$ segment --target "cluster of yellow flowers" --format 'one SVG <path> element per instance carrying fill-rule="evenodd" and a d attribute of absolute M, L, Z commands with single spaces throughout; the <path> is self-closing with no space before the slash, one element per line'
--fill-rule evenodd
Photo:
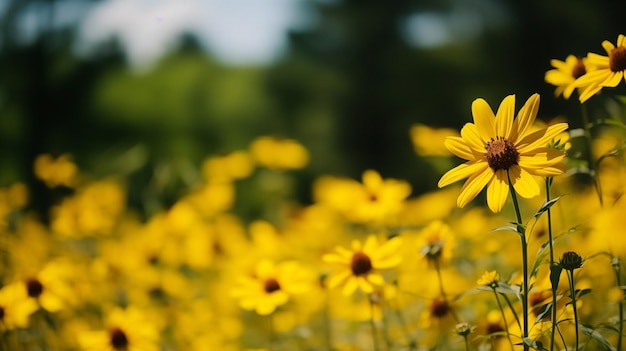
<path fill-rule="evenodd" d="M 478 98 L 470 105 L 474 123 L 467 123 L 460 132 L 417 125 L 409 132 L 418 155 L 456 162 L 455 155 L 466 161 L 444 173 L 438 187 L 455 186 L 415 195 L 408 180 L 386 178 L 375 170 L 365 170 L 359 180 L 326 175 L 313 182 L 311 204 L 296 203 L 288 192 L 290 177 L 308 164 L 309 151 L 297 141 L 268 137 L 253 140 L 249 149 L 209 157 L 198 168 L 203 178 L 170 206 L 144 218 L 126 206 L 124 178 L 92 179 L 67 156 L 42 155 L 35 161 L 34 174 L 50 188 L 65 187 L 68 194 L 49 209 L 49 218 L 39 218 L 28 210 L 28 189 L 19 182 L 0 189 L 0 349 L 21 350 L 155 351 L 160 350 L 535 350 L 572 349 L 621 349 L 624 317 L 622 259 L 626 254 L 626 242 L 622 239 L 626 170 L 624 121 L 616 117 L 612 123 L 587 122 L 583 131 L 568 130 L 568 123 L 536 121 L 541 98 L 536 93 L 516 112 L 515 95 L 506 96 L 495 113 L 486 101 Z M 546 78 L 566 99 L 579 87 L 581 102 L 620 82 L 626 68 L 626 38 L 620 34 L 616 45 L 604 42 L 608 57 L 591 54 L 585 59 L 554 60 Z M 239 212 L 242 191 L 257 191 L 277 197 L 260 218 L 247 218 Z M 453 184 L 467 178 L 461 188 Z"/>

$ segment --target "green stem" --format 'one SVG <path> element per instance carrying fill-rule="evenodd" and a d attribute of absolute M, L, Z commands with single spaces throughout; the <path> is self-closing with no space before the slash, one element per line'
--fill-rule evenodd
<path fill-rule="evenodd" d="M 373 350 L 375 351 L 379 351 L 379 349 L 377 337 L 377 331 L 375 323 L 374 316 L 375 305 L 373 300 L 371 296 L 369 296 L 370 308 L 370 323 L 372 339 L 373 346 Z"/>
<path fill-rule="evenodd" d="M 410 334 L 410 333 L 407 327 L 406 322 L 402 313 L 402 310 L 397 306 L 396 305 L 393 309 L 405 335 L 405 337 L 408 343 L 409 350 L 414 350 L 418 347 L 416 342 Z"/>
<path fill-rule="evenodd" d="M 571 301 L 573 309 L 574 316 L 575 330 L 575 350 L 578 350 L 579 343 L 578 320 L 576 301 L 575 291 L 574 270 L 567 270 L 569 279 L 570 291 L 570 293 L 572 301 Z"/>
<path fill-rule="evenodd" d="M 466 334 L 464 337 L 465 345 L 465 347 L 466 351 L 469 351 L 470 350 L 469 345 L 468 339 Z"/>
<path fill-rule="evenodd" d="M 582 117 L 583 123 L 583 128 L 585 133 L 585 137 L 587 141 L 588 149 L 588 157 L 587 161 L 589 170 L 592 177 L 600 205 L 603 206 L 603 201 L 601 187 L 598 177 L 597 168 L 593 159 L 593 145 L 592 141 L 590 125 L 586 105 L 581 104 Z"/>
<path fill-rule="evenodd" d="M 437 274 L 439 286 L 440 294 L 442 297 L 446 305 L 449 309 L 452 316 L 456 322 L 459 322 L 459 319 L 451 305 L 448 300 L 443 285 L 443 280 L 440 267 L 439 261 L 440 260 L 436 259 L 434 261 L 435 267 Z"/>
<path fill-rule="evenodd" d="M 507 295 L 503 294 L 501 294 L 504 298 L 507 303 L 508 306 L 511 311 L 512 312 L 517 324 L 520 329 L 522 328 L 519 318 L 516 311 L 513 307 L 511 302 Z"/>
<path fill-rule="evenodd" d="M 552 326 L 550 344 L 550 351 L 554 350 L 557 315 L 556 303 L 557 297 L 557 287 L 551 278 L 552 302 L 551 312 Z M 547 210 L 547 219 L 548 223 L 547 226 L 549 242 L 549 251 L 550 273 L 552 274 L 555 264 L 554 256 L 553 239 L 551 220 L 551 210 L 549 207 Z M 552 177 L 545 178 L 546 200 L 547 204 L 551 199 L 550 190 L 550 186 L 552 181 Z"/>
<path fill-rule="evenodd" d="M 514 351 L 514 346 L 510 336 L 507 319 L 506 318 L 504 310 L 501 303 L 497 292 L 495 287 L 493 287 L 493 291 L 499 308 L 503 319 L 504 325 L 504 329 L 505 327 L 507 337 L 512 351 Z"/>
<path fill-rule="evenodd" d="M 529 351 L 529 346 L 524 341 L 528 336 L 529 323 L 528 318 L 528 294 L 529 290 L 528 283 L 528 258 L 526 237 L 518 201 L 515 190 L 512 184 L 508 168 L 506 171 L 509 188 L 513 202 L 517 220 L 516 228 L 521 240 L 522 254 L 523 281 L 522 288 L 522 294 L 523 292 L 522 301 L 523 323 L 523 332 L 522 339 L 524 351 Z"/>
<path fill-rule="evenodd" d="M 624 317 L 623 298 L 618 302 L 619 310 L 619 331 L 617 345 L 617 351 L 622 351 L 622 339 L 623 327 Z M 612 258 L 612 263 L 616 276 L 617 287 L 621 287 L 621 282 L 620 261 L 618 257 Z"/>

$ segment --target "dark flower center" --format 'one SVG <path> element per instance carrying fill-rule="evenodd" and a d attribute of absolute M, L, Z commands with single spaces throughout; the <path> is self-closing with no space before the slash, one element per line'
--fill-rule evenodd
<path fill-rule="evenodd" d="M 585 74 L 586 74 L 586 69 L 582 59 L 579 58 L 576 63 L 572 70 L 572 77 L 576 79 Z"/>
<path fill-rule="evenodd" d="M 493 171 L 502 170 L 500 169 L 507 170 L 514 165 L 518 164 L 520 155 L 513 142 L 503 137 L 490 138 L 492 139 L 486 144 L 486 157 L 488 164 Z"/>
<path fill-rule="evenodd" d="M 3 307 L 1 305 L 0 308 L 0 321 L 2 321 L 4 319 L 5 311 Z"/>
<path fill-rule="evenodd" d="M 441 299 L 436 299 L 438 300 L 435 300 L 431 303 L 430 308 L 431 315 L 438 318 L 442 318 L 446 316 L 450 311 L 450 307 L 446 301 Z"/>
<path fill-rule="evenodd" d="M 38 297 L 42 294 L 44 288 L 41 282 L 35 278 L 31 278 L 26 281 L 27 292 L 29 297 L 37 298 Z"/>
<path fill-rule="evenodd" d="M 626 47 L 621 46 L 615 48 L 610 52 L 609 57 L 609 64 L 611 72 L 620 72 L 626 70 Z"/>
<path fill-rule="evenodd" d="M 351 267 L 352 273 L 356 276 L 364 275 L 372 270 L 372 266 L 371 259 L 363 252 L 358 251 L 353 254 L 351 262 Z"/>
<path fill-rule="evenodd" d="M 115 327 L 109 331 L 110 341 L 111 346 L 116 350 L 121 350 L 119 351 L 127 350 L 129 345 L 129 342 L 127 336 L 121 328 Z"/>
<path fill-rule="evenodd" d="M 271 293 L 280 289 L 281 288 L 279 283 L 276 279 L 272 278 L 268 278 L 270 279 L 265 280 L 264 285 L 264 289 L 267 293 Z"/>

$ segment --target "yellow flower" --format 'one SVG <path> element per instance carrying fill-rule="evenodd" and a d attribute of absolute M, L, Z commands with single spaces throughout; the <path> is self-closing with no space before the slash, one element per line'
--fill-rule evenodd
<path fill-rule="evenodd" d="M 42 154 L 37 157 L 34 163 L 34 172 L 37 178 L 45 182 L 46 185 L 51 188 L 58 186 L 75 187 L 79 171 L 77 166 L 74 164 L 70 155 L 65 154 L 55 158 L 49 154 Z"/>
<path fill-rule="evenodd" d="M 84 331 L 78 335 L 78 341 L 82 350 L 91 351 L 156 351 L 160 349 L 158 341 L 158 330 L 154 326 L 140 310 L 130 307 L 126 309 L 114 309 L 109 315 L 106 324 L 106 330 L 90 331 Z"/>
<path fill-rule="evenodd" d="M 616 87 L 624 77 L 626 70 L 626 36 L 619 34 L 615 45 L 607 40 L 602 42 L 602 46 L 605 50 L 608 56 L 604 56 L 593 53 L 588 53 L 587 58 L 587 73 L 576 80 L 576 86 L 585 87 L 579 97 L 580 102 L 583 103 L 598 92 L 604 87 Z"/>
<path fill-rule="evenodd" d="M 252 157 L 259 165 L 270 168 L 283 170 L 304 168 L 309 163 L 309 153 L 306 148 L 295 140 L 278 138 L 267 136 L 263 136 L 254 140 L 250 146 L 250 153 Z"/>
<path fill-rule="evenodd" d="M 27 296 L 26 291 L 21 283 L 14 283 L 0 288 L 0 331 L 9 329 L 22 328 L 28 327 L 30 315 L 38 309 L 37 303 L 32 299 Z"/>
<path fill-rule="evenodd" d="M 393 268 L 397 266 L 401 263 L 401 257 L 399 251 L 402 242 L 400 237 L 395 237 L 380 245 L 375 235 L 369 235 L 363 244 L 357 240 L 353 240 L 351 250 L 341 247 L 336 247 L 336 253 L 323 255 L 323 260 L 330 263 L 337 263 L 341 265 L 341 269 L 328 277 L 327 286 L 332 289 L 343 284 L 343 291 L 344 295 L 351 295 L 358 289 L 368 294 L 374 293 L 375 289 L 384 286 L 385 280 L 381 271 L 387 269 Z"/>
<path fill-rule="evenodd" d="M 246 178 L 251 174 L 254 169 L 254 165 L 250 156 L 246 151 L 236 151 L 224 155 L 208 157 L 202 164 L 202 172 L 204 179 L 210 182 L 213 181 L 229 181 Z"/>
<path fill-rule="evenodd" d="M 547 71 L 545 75 L 545 80 L 546 82 L 556 86 L 555 92 L 555 96 L 563 95 L 564 99 L 569 99 L 574 90 L 577 86 L 576 84 L 576 79 L 580 77 L 586 73 L 586 58 L 579 58 L 574 55 L 570 55 L 563 61 L 552 59 L 550 62 L 554 69 Z M 578 86 L 580 94 L 582 87 Z"/>
<path fill-rule="evenodd" d="M 410 137 L 416 154 L 422 156 L 451 156 L 450 152 L 444 145 L 444 141 L 446 137 L 455 135 L 455 131 L 448 128 L 435 128 L 421 124 L 415 124 L 410 129 Z"/>
<path fill-rule="evenodd" d="M 345 215 L 347 219 L 356 223 L 383 223 L 394 220 L 404 207 L 406 198 L 410 195 L 412 189 L 408 182 L 395 179 L 383 179 L 376 170 L 365 170 L 362 176 L 362 184 L 354 180 L 329 177 L 321 177 L 315 183 L 314 196 L 318 202 L 325 204 Z"/>
<path fill-rule="evenodd" d="M 310 289 L 314 280 L 312 274 L 298 263 L 291 261 L 282 262 L 277 264 L 269 260 L 262 260 L 256 266 L 253 274 L 241 276 L 232 291 L 232 296 L 238 299 L 240 307 L 246 310 L 254 310 L 260 315 L 268 315 L 275 311 L 277 307 L 286 304 L 294 294 L 298 294 L 303 293 Z"/>
<path fill-rule="evenodd" d="M 438 186 L 443 187 L 468 177 L 457 199 L 457 206 L 463 207 L 476 197 L 483 188 L 487 185 L 487 203 L 492 212 L 500 212 L 508 196 L 509 190 L 509 178 L 516 192 L 524 198 L 531 198 L 540 194 L 540 188 L 533 176 L 553 176 L 562 174 L 566 167 L 563 161 L 566 152 L 547 147 L 551 141 L 568 127 L 567 123 L 558 123 L 536 131 L 531 132 L 530 128 L 535 120 L 539 104 L 539 95 L 534 93 L 520 110 L 514 121 L 515 95 L 509 95 L 502 102 L 495 116 L 485 99 L 476 99 L 472 105 L 473 123 L 468 123 L 461 129 L 461 137 L 447 137 L 445 144 L 455 155 L 468 161 L 448 171 L 439 181 Z"/>
<path fill-rule="evenodd" d="M 498 282 L 500 278 L 499 274 L 495 271 L 487 271 L 478 279 L 477 284 L 482 286 L 486 286 L 493 287 Z"/>

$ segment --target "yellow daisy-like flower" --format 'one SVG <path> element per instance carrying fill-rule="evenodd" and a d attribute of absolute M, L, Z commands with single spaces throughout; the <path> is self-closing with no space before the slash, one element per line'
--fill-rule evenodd
<path fill-rule="evenodd" d="M 238 299 L 240 307 L 246 310 L 253 310 L 260 315 L 268 315 L 275 311 L 277 307 L 285 304 L 291 299 L 293 295 L 303 293 L 309 290 L 313 287 L 314 277 L 312 273 L 294 261 L 286 261 L 277 264 L 269 260 L 262 260 L 256 266 L 252 275 L 240 276 L 235 286 L 231 292 L 232 296 Z"/>
<path fill-rule="evenodd" d="M 351 249 L 347 249 L 343 247 L 336 247 L 336 253 L 323 255 L 323 260 L 330 263 L 336 263 L 340 264 L 342 268 L 329 276 L 327 282 L 327 286 L 332 289 L 337 287 L 343 284 L 343 294 L 347 296 L 351 295 L 358 289 L 368 294 L 373 293 L 377 287 L 383 287 L 386 282 L 380 270 L 390 269 L 398 266 L 401 262 L 401 257 L 399 251 L 402 242 L 400 237 L 395 237 L 380 245 L 375 235 L 369 235 L 363 244 L 357 240 L 353 240 Z"/>
<path fill-rule="evenodd" d="M 608 56 L 604 56 L 593 53 L 588 53 L 587 58 L 587 73 L 576 80 L 576 86 L 585 87 L 579 97 L 580 102 L 583 103 L 598 92 L 604 87 L 616 87 L 625 76 L 626 68 L 626 36 L 619 34 L 617 40 L 616 45 L 607 40 L 602 42 L 602 46 L 605 50 Z"/>
<path fill-rule="evenodd" d="M 448 137 L 444 145 L 457 156 L 468 161 L 448 171 L 439 181 L 438 186 L 443 187 L 468 177 L 457 199 L 457 207 L 463 207 L 476 197 L 483 188 L 487 185 L 487 203 L 492 212 L 500 212 L 508 196 L 509 190 L 509 179 L 516 192 L 524 198 L 531 198 L 540 194 L 540 188 L 533 176 L 553 176 L 562 174 L 567 169 L 563 162 L 565 151 L 547 147 L 549 143 L 568 127 L 567 123 L 558 123 L 533 132 L 531 127 L 536 118 L 540 99 L 538 94 L 534 94 L 527 101 L 514 120 L 515 104 L 515 95 L 509 95 L 503 100 L 495 115 L 485 99 L 476 99 L 472 105 L 473 123 L 468 123 L 461 129 L 461 137 Z"/>
<path fill-rule="evenodd" d="M 497 282 L 498 282 L 500 278 L 499 274 L 495 271 L 487 271 L 477 280 L 477 284 L 483 286 L 487 286 L 492 287 L 497 286 Z"/>
<path fill-rule="evenodd" d="M 108 315 L 107 322 L 107 329 L 95 331 L 83 331 L 78 336 L 78 342 L 82 350 L 89 351 L 155 351 L 159 350 L 159 331 L 140 310 L 133 307 L 125 309 L 116 308 Z"/>
<path fill-rule="evenodd" d="M 555 93 L 556 98 L 562 94 L 565 99 L 569 99 L 569 98 L 577 86 L 576 83 L 576 79 L 580 77 L 586 73 L 586 58 L 579 58 L 574 55 L 568 55 L 564 62 L 553 58 L 550 62 L 554 69 L 547 71 L 545 75 L 545 81 L 555 86 L 556 86 Z M 580 92 L 583 87 L 578 86 Z"/>

